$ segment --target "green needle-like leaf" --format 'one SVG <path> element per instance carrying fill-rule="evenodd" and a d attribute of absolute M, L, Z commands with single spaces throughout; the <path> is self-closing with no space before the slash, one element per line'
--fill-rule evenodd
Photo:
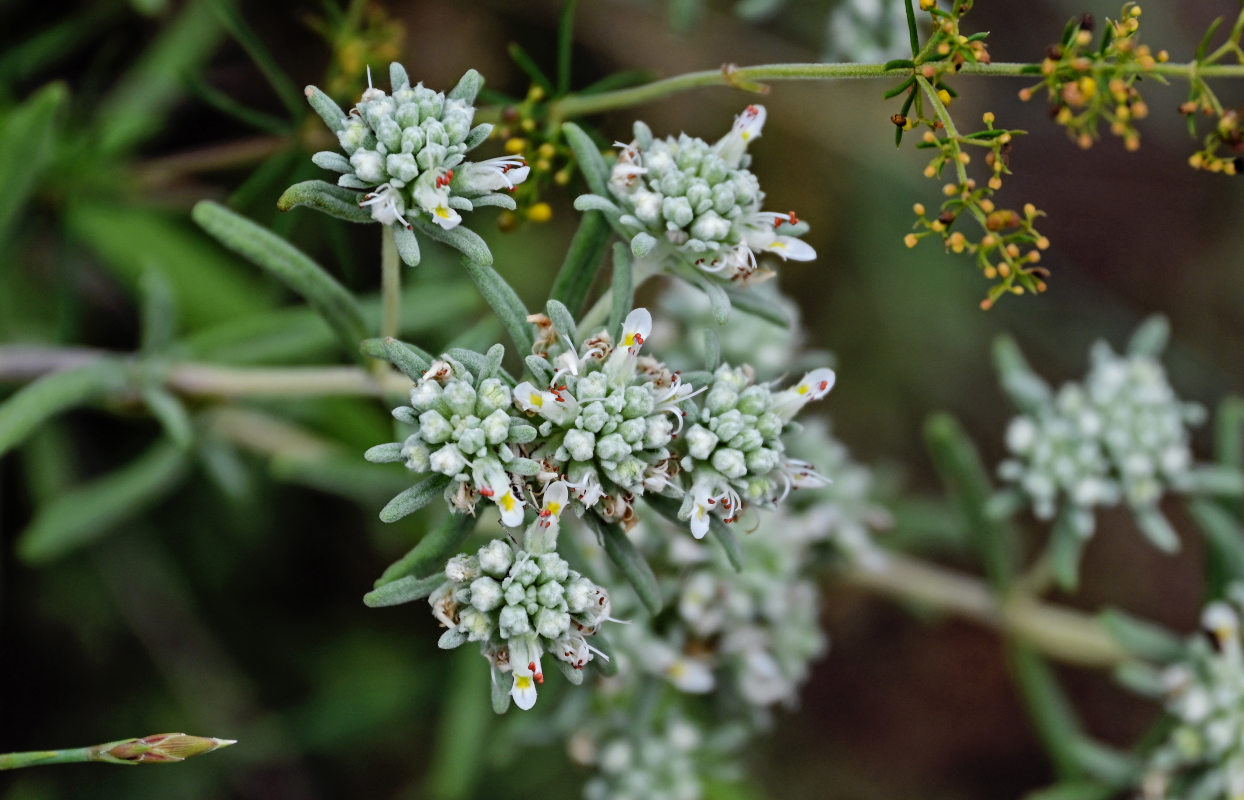
<path fill-rule="evenodd" d="M 584 178 L 592 192 L 602 197 L 609 197 L 607 188 L 610 175 L 610 169 L 596 145 L 586 133 L 577 125 L 571 122 L 565 122 L 562 127 L 567 141 L 574 153 Z"/>
<path fill-rule="evenodd" d="M 611 283 L 611 306 L 608 330 L 613 336 L 620 336 L 622 325 L 634 302 L 634 287 L 632 277 L 632 265 L 629 248 L 625 243 L 615 243 L 613 249 L 613 263 Z"/>
<path fill-rule="evenodd" d="M 46 564 L 109 533 L 120 523 L 138 516 L 178 485 L 187 472 L 188 460 L 182 448 L 169 441 L 161 441 L 135 460 L 99 478 L 65 492 L 38 509 L 30 525 L 18 538 L 17 553 L 22 560 L 33 565 Z"/>
<path fill-rule="evenodd" d="M 69 95 L 64 84 L 56 83 L 45 87 L 24 103 L 0 117 L 0 184 L 5 188 L 0 194 L 0 243 L 4 242 L 13 223 L 24 207 L 54 155 L 55 147 L 56 120 Z"/>
<path fill-rule="evenodd" d="M 580 313 L 602 263 L 603 256 L 611 235 L 610 225 L 601 212 L 589 211 L 582 215 L 582 221 L 571 242 L 569 250 L 555 279 L 550 298 L 560 301 L 574 314 Z"/>
<path fill-rule="evenodd" d="M 479 263 L 467 258 L 462 261 L 464 267 L 485 300 L 501 320 L 519 353 L 530 353 L 533 345 L 533 336 L 530 324 L 527 320 L 528 313 L 517 293 L 491 266 Z"/>
<path fill-rule="evenodd" d="M 440 496 L 451 480 L 448 476 L 436 474 L 428 477 L 393 498 L 381 511 L 379 515 L 382 521 L 392 523 L 418 510 L 436 498 Z"/>
<path fill-rule="evenodd" d="M 618 524 L 605 522 L 593 513 L 588 512 L 583 517 L 597 533 L 604 549 L 610 559 L 631 584 L 639 598 L 653 615 L 659 613 L 663 605 L 659 586 L 650 566 Z"/>
<path fill-rule="evenodd" d="M 124 365 L 114 361 L 102 361 L 98 363 L 46 375 L 22 388 L 0 404 L 0 456 L 22 441 L 42 423 L 59 413 L 88 401 L 106 392 L 124 387 L 128 379 Z"/>
<path fill-rule="evenodd" d="M 296 207 L 303 206 L 318 210 L 336 218 L 355 223 L 374 223 L 375 221 L 368 210 L 359 207 L 360 192 L 343 188 L 322 180 L 308 180 L 293 185 L 286 189 L 276 203 L 279 211 L 288 211 Z"/>
<path fill-rule="evenodd" d="M 369 607 L 382 607 L 402 604 L 425 598 L 447 580 L 443 572 L 438 572 L 426 577 L 407 576 L 383 585 L 364 595 L 363 601 Z"/>
<path fill-rule="evenodd" d="M 425 535 L 423 539 L 403 557 L 389 566 L 375 583 L 376 589 L 407 576 L 428 575 L 443 568 L 447 559 L 459 552 L 474 526 L 476 520 L 474 516 L 463 514 L 450 516 L 441 526 Z"/>
<path fill-rule="evenodd" d="M 226 246 L 243 256 L 275 277 L 303 297 L 325 318 L 349 353 L 356 354 L 359 343 L 368 336 L 363 315 L 356 299 L 334 278 L 308 257 L 277 235 L 253 222 L 215 203 L 203 200 L 194 207 L 191 215 L 197 223 Z"/>

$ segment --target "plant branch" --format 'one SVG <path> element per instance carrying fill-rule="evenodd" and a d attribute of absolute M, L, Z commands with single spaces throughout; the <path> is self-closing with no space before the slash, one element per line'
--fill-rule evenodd
<path fill-rule="evenodd" d="M 752 82 L 787 80 L 806 80 L 900 78 L 911 75 L 911 67 L 886 69 L 884 64 L 859 64 L 790 63 L 735 67 L 727 65 L 720 69 L 692 72 L 625 89 L 588 95 L 569 95 L 550 104 L 550 117 L 557 122 L 567 119 L 649 103 L 683 91 L 710 86 L 732 86 Z M 1244 65 L 1198 65 L 1190 62 L 1157 64 L 1144 73 L 1171 78 L 1190 79 L 1194 76 L 1205 78 L 1244 78 Z M 1040 75 L 1040 65 L 1036 63 L 998 62 L 987 64 L 966 64 L 955 74 L 997 77 L 1031 77 Z M 1124 65 L 1124 71 L 1142 72 L 1140 65 Z"/>
<path fill-rule="evenodd" d="M 928 605 L 940 610 L 959 615 L 1022 641 L 1050 658 L 1085 667 L 1110 668 L 1132 658 L 1092 617 L 1084 613 L 1043 603 L 1028 595 L 1017 593 L 1001 598 L 980 579 L 916 560 L 899 554 L 888 554 L 886 567 L 872 570 L 854 567 L 842 575 L 849 585 L 885 596 Z"/>

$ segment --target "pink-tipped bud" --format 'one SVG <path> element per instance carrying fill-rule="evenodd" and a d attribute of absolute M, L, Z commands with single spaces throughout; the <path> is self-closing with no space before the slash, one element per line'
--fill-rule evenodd
<path fill-rule="evenodd" d="M 179 762 L 191 757 L 201 755 L 234 744 L 236 740 L 195 736 L 182 733 L 165 733 L 110 743 L 100 747 L 98 760 L 138 764 Z"/>

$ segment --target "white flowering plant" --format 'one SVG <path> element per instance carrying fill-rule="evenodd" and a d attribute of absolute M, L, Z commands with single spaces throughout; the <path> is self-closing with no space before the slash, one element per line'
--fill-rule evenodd
<path fill-rule="evenodd" d="M 941 680 L 988 684 L 930 670 L 922 651 L 892 652 L 916 625 L 864 600 L 877 595 L 917 609 L 922 623 L 954 614 L 995 633 L 1050 768 L 1014 779 L 1029 800 L 1243 798 L 1244 400 L 1208 401 L 1240 388 L 1232 310 L 1209 299 L 1238 290 L 1179 275 L 1194 312 L 1166 292 L 1151 303 L 1096 295 L 1078 227 L 1065 227 L 1086 193 L 1025 183 L 1024 136 L 1053 145 L 979 107 L 980 130 L 967 130 L 958 93 L 974 77 L 1023 80 L 1018 99 L 1047 98 L 1051 120 L 1085 150 L 1106 130 L 1135 152 L 1157 83 L 1187 84 L 1175 119 L 1195 135 L 1191 167 L 1226 177 L 1242 169 L 1239 118 L 1210 82 L 1244 76 L 1244 15 L 1209 31 L 1184 62 L 1140 42 L 1142 9 L 1128 2 L 1116 17 L 1075 16 L 1036 62 L 994 64 L 984 26 L 1000 12 L 962 2 L 724 3 L 774 35 L 822 29 L 834 63 L 735 64 L 663 78 L 619 71 L 575 88 L 592 47 L 618 47 L 636 65 L 667 55 L 665 11 L 690 35 L 717 23 L 709 3 L 674 0 L 653 13 L 563 2 L 547 54 L 510 46 L 515 75 L 479 53 L 432 47 L 494 11 L 437 10 L 461 24 L 438 28 L 422 9 L 331 3 L 308 23 L 330 44 L 333 66 L 300 91 L 307 65 L 269 53 L 240 3 L 134 1 L 161 34 L 96 108 L 97 83 L 51 84 L 24 97 L 27 80 L 92 36 L 94 17 L 64 21 L 0 58 L 0 176 L 0 244 L 29 269 L 0 269 L 0 380 L 16 387 L 0 401 L 0 489 L 20 488 L 11 507 L 16 645 L 0 653 L 18 724 L 4 738 L 85 723 L 75 710 L 107 702 L 105 718 L 155 726 L 169 711 L 240 740 L 184 797 L 250 796 L 274 774 L 284 794 L 307 795 L 319 768 L 346 794 L 510 798 L 565 791 L 592 800 L 701 800 L 853 794 L 825 776 L 850 775 L 888 797 L 907 779 L 858 773 L 846 754 L 825 771 L 784 727 L 860 726 L 834 704 L 876 703 L 878 663 L 895 692 Z M 80 748 L 0 753 L 0 770 L 76 762 L 171 764 L 236 742 L 173 732 Z M 1107 672 L 1130 691 L 1127 708 L 1162 715 L 1147 735 L 1080 718 L 1051 663 Z M 205 67 L 227 35 L 284 106 L 280 117 L 248 106 L 254 94 Z M 200 146 L 198 125 L 168 115 L 182 88 L 258 134 Z M 918 192 L 907 169 L 943 181 L 938 208 L 916 203 L 910 233 L 877 201 Z M 1134 209 L 1109 220 L 1112 248 L 1195 225 L 1137 225 Z M 848 96 L 796 95 L 844 78 L 884 80 L 863 113 Z M 14 797 L 84 794 L 72 775 L 54 788 L 18 777 Z M 1049 382 L 1027 363 L 1018 342 L 1053 376 L 1078 371 L 1083 340 L 1096 337 L 1083 378 Z M 140 779 L 89 791 L 142 798 L 170 790 Z M 979 383 L 985 337 L 990 337 L 1000 390 Z M 946 735 L 939 715 L 912 711 L 902 723 Z M 857 117 L 880 123 L 848 146 L 837 143 Z M 926 417 L 921 455 L 910 420 L 941 404 L 957 409 Z M 728 86 L 731 105 L 717 107 L 690 89 Z M 194 230 L 168 212 L 191 195 Z M 1169 300 L 1173 325 L 1137 309 Z M 1002 195 L 1005 181 L 1053 210 Z M 989 284 L 960 280 L 965 255 Z M 1207 265 L 1229 263 L 1226 247 L 1200 253 Z M 237 186 L 215 172 L 255 167 Z M 470 62 L 502 72 L 492 88 Z M 167 681 L 135 679 L 149 661 Z M 776 771 L 765 753 L 798 753 Z M 1203 554 L 1205 575 L 1178 572 Z"/>

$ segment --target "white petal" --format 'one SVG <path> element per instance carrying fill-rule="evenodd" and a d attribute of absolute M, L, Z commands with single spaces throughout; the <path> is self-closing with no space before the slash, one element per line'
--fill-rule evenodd
<path fill-rule="evenodd" d="M 512 491 L 506 489 L 504 493 L 497 495 L 495 501 L 501 513 L 502 524 L 508 527 L 517 527 L 522 525 L 524 514 L 524 505 L 522 500 L 515 497 Z"/>
<path fill-rule="evenodd" d="M 644 308 L 636 308 L 629 313 L 624 322 L 622 347 L 634 347 L 642 344 L 650 334 L 652 326 L 651 314 Z"/>
<path fill-rule="evenodd" d="M 708 510 L 706 506 L 696 505 L 693 509 L 690 521 L 690 528 L 693 535 L 696 539 L 700 539 L 705 536 L 709 528 L 710 523 Z"/>
<path fill-rule="evenodd" d="M 786 236 L 776 236 L 764 249 L 768 252 L 772 252 L 787 260 L 810 261 L 816 258 L 815 250 L 805 242 L 794 237 Z"/>
<path fill-rule="evenodd" d="M 523 710 L 530 710 L 535 704 L 537 697 L 537 693 L 535 681 L 530 671 L 525 667 L 514 666 L 514 682 L 511 695 L 516 705 Z"/>

